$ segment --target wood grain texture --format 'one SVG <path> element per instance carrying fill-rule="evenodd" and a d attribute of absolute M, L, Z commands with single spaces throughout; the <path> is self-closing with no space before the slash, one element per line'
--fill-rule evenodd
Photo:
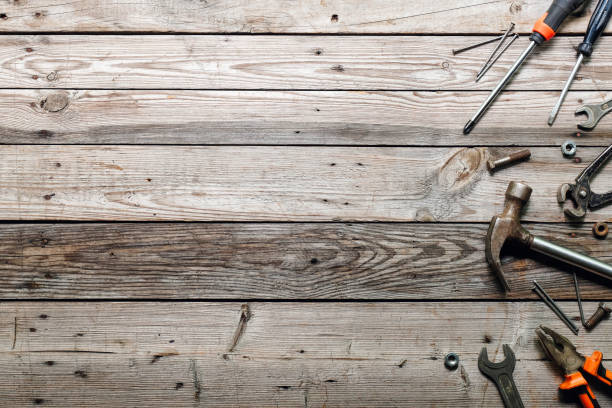
<path fill-rule="evenodd" d="M 502 407 L 497 389 L 477 370 L 477 357 L 482 347 L 487 347 L 491 359 L 499 361 L 503 358 L 501 344 L 508 343 L 513 348 L 518 361 L 514 377 L 526 406 L 576 406 L 573 400 L 561 401 L 557 388 L 563 376 L 546 358 L 536 342 L 534 329 L 543 322 L 567 336 L 586 354 L 597 348 L 607 357 L 612 353 L 612 344 L 606 322 L 588 335 L 572 336 L 542 303 L 521 302 L 515 303 L 464 302 L 430 304 L 420 303 L 249 303 L 250 317 L 244 326 L 234 351 L 228 352 L 244 306 L 240 303 L 35 303 L 19 302 L 0 305 L 0 359 L 6 378 L 0 385 L 1 394 L 16 407 L 33 405 L 54 406 L 224 406 L 424 406 L 452 407 L 461 406 Z M 443 357 L 451 350 L 460 356 L 461 368 L 452 373 L 443 367 Z M 602 406 L 611 404 L 610 394 L 596 390 Z M 577 312 L 576 303 L 564 303 L 560 305 L 574 316 Z M 587 302 L 588 311 L 595 306 L 595 302 Z"/>
<path fill-rule="evenodd" d="M 508 92 L 501 103 L 494 104 L 470 135 L 461 135 L 465 119 L 473 114 L 486 96 L 486 92 L 334 91 L 233 91 L 37 90 L 0 90 L 0 114 L 4 119 L 0 131 L 0 142 L 4 144 L 204 144 L 299 145 L 419 145 L 423 146 L 508 145 L 560 145 L 568 139 L 574 139 L 582 146 L 608 146 L 612 130 L 612 120 L 603 119 L 593 131 L 576 133 L 576 124 L 585 117 L 574 117 L 575 107 L 585 103 L 601 103 L 612 95 L 594 91 L 570 92 L 554 127 L 542 126 L 558 96 L 557 92 Z M 530 109 L 524 109 L 527 100 Z"/>
<path fill-rule="evenodd" d="M 0 31 L 67 31 L 71 32 L 86 31 L 112 32 L 119 31 L 170 32 L 311 33 L 467 33 L 492 33 L 506 28 L 511 21 L 517 23 L 517 31 L 530 32 L 534 23 L 545 11 L 549 3 L 534 0 L 518 1 L 496 0 L 441 0 L 436 2 L 421 0 L 407 2 L 399 0 L 378 0 L 365 2 L 357 0 L 303 0 L 298 2 L 287 0 L 235 0 L 219 2 L 207 1 L 172 0 L 167 1 L 151 0 L 137 2 L 126 0 L 107 1 L 101 0 L 79 0 L 68 2 L 57 0 L 6 1 L 0 8 L 4 16 L 0 22 Z M 589 4 L 584 15 L 568 19 L 562 28 L 563 33 L 583 33 L 595 4 Z"/>
<path fill-rule="evenodd" d="M 0 297 L 16 299 L 103 299 L 412 299 L 538 299 L 531 291 L 533 279 L 537 279 L 554 298 L 575 299 L 575 294 L 571 272 L 572 268 L 517 249 L 507 249 L 504 266 L 513 291 L 506 295 L 485 262 L 484 241 L 487 224 L 341 224 L 165 223 L 147 224 L 114 223 L 109 224 L 3 224 L 0 229 Z M 528 228 L 535 234 L 612 263 L 608 242 L 594 239 L 589 225 L 530 224 Z M 579 272 L 581 290 L 583 298 L 600 299 L 610 296 L 607 285 L 593 281 L 589 274 Z"/>
<path fill-rule="evenodd" d="M 603 149 L 582 147 L 579 155 L 585 163 L 577 163 L 563 158 L 557 148 L 532 148 L 532 160 L 490 175 L 486 170 L 487 148 L 254 147 L 224 146 L 205 147 L 181 146 L 28 146 L 0 146 L 0 210 L 5 220 L 122 220 L 257 221 L 454 221 L 487 222 L 501 210 L 509 181 L 522 180 L 531 185 L 534 191 L 523 220 L 547 222 L 565 221 L 556 199 L 557 188 L 563 183 L 570 182 Z M 603 191 L 608 187 L 612 168 L 608 165 L 595 181 L 593 189 Z M 612 205 L 587 214 L 585 220 L 612 220 Z"/>
<path fill-rule="evenodd" d="M 98 36 L 93 35 L 6 35 L 0 45 L 0 88 L 199 89 L 273 89 L 430 90 L 491 90 L 527 44 L 528 38 L 521 38 L 510 48 L 481 81 L 475 83 L 474 78 L 484 62 L 489 49 L 483 48 L 453 56 L 452 49 L 483 40 L 485 37 L 443 36 L 332 36 L 156 35 L 143 36 L 123 35 Z M 561 90 L 574 62 L 575 48 L 580 42 L 579 37 L 560 37 L 538 49 L 509 85 L 508 90 Z M 608 61 L 612 60 L 612 38 L 603 37 L 597 45 L 597 57 L 587 62 L 572 85 L 573 90 L 612 90 L 612 69 Z"/>

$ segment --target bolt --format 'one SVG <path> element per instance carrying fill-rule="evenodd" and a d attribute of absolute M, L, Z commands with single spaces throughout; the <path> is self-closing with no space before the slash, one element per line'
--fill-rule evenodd
<path fill-rule="evenodd" d="M 527 159 L 531 156 L 531 152 L 527 149 L 525 149 L 511 154 L 505 157 L 497 159 L 489 159 L 487 162 L 487 166 L 490 171 L 514 163 L 518 161 Z"/>
<path fill-rule="evenodd" d="M 612 310 L 608 307 L 602 302 L 598 306 L 598 308 L 590 318 L 586 321 L 585 326 L 586 329 L 589 330 L 593 329 L 598 323 L 606 317 L 609 316 Z"/>

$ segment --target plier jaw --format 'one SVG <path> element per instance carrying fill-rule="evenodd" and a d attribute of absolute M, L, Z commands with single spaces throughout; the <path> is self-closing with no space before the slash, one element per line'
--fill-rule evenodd
<path fill-rule="evenodd" d="M 566 215 L 572 218 L 581 218 L 586 215 L 586 211 L 589 205 L 590 195 L 590 189 L 587 184 L 586 188 L 577 184 L 564 183 L 560 187 L 557 194 L 557 199 L 559 203 L 563 203 L 563 210 Z"/>
<path fill-rule="evenodd" d="M 576 351 L 576 347 L 566 338 L 548 327 L 541 325 L 536 331 L 536 333 L 544 350 L 551 360 L 555 362 L 563 371 L 566 376 L 570 375 L 578 371 L 583 365 L 585 361 L 585 357 Z"/>

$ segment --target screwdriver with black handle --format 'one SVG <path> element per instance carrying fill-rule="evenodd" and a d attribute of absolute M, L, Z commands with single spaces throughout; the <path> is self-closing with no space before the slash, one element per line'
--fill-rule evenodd
<path fill-rule="evenodd" d="M 494 100 L 508 83 L 514 74 L 536 47 L 549 40 L 553 37 L 564 20 L 584 3 L 585 0 L 554 0 L 548 9 L 534 25 L 530 39 L 530 44 L 527 48 L 519 57 L 499 83 L 491 92 L 487 98 L 480 107 L 474 116 L 468 121 L 463 130 L 464 135 L 470 133 L 471 131 Z"/>
<path fill-rule="evenodd" d="M 609 21 L 612 13 L 612 1 L 608 0 L 599 0 L 599 1 L 592 15 L 582 42 L 578 48 L 578 56 L 575 64 L 556 104 L 551 111 L 548 121 L 548 125 L 552 126 L 556 118 L 560 108 L 579 69 L 585 57 L 590 57 L 593 51 L 593 44 L 601 35 Z"/>

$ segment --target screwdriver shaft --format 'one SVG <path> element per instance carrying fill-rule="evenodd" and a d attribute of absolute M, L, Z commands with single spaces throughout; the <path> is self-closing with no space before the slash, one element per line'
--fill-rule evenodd
<path fill-rule="evenodd" d="M 479 120 L 487 109 L 511 79 L 514 74 L 533 51 L 538 44 L 534 41 L 530 41 L 530 45 L 523 52 L 515 62 L 495 88 L 491 92 L 487 98 L 482 104 L 478 110 L 465 126 L 463 130 L 463 134 L 469 134 Z"/>
<path fill-rule="evenodd" d="M 584 58 L 584 54 L 579 54 L 575 64 L 567 81 L 556 103 L 551 112 L 548 119 L 548 125 L 552 126 L 557 116 L 561 106 L 580 67 Z"/>

